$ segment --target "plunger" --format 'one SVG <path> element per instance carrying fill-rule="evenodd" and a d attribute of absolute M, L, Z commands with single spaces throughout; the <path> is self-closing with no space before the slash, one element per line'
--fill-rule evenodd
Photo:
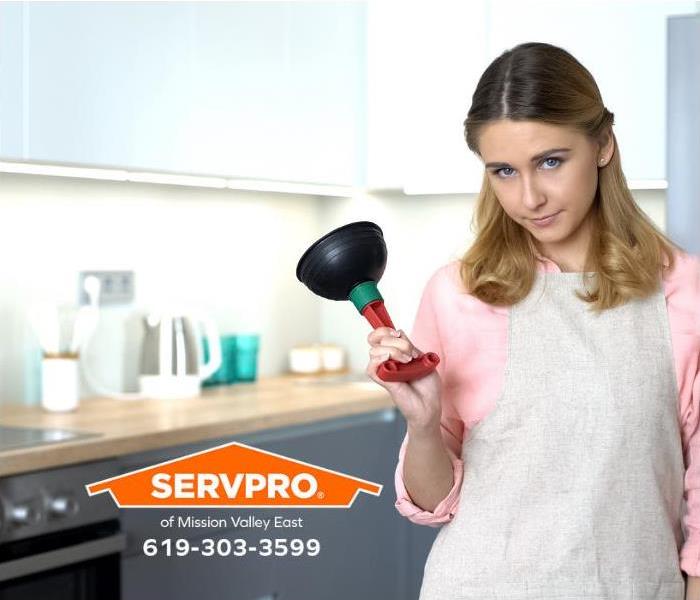
<path fill-rule="evenodd" d="M 305 285 L 316 295 L 332 300 L 349 300 L 374 328 L 385 326 L 395 329 L 377 285 L 384 272 L 387 258 L 387 251 L 382 231 L 377 224 L 366 221 L 359 221 L 342 226 L 329 232 L 308 248 L 299 261 L 296 270 L 297 279 Z M 377 370 L 378 377 L 384 381 L 410 381 L 422 378 L 435 369 L 440 360 L 436 353 L 427 352 L 407 363 L 389 359 L 380 364 Z"/>

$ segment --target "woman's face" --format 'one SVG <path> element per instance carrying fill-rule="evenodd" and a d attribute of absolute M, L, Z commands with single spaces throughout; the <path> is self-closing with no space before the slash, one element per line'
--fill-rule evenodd
<path fill-rule="evenodd" d="M 479 139 L 479 149 L 489 180 L 505 212 L 533 235 L 541 251 L 562 255 L 569 247 L 586 248 L 590 234 L 587 221 L 597 188 L 599 160 L 609 161 L 613 148 L 612 135 L 604 149 L 581 133 L 568 128 L 531 121 L 517 121 L 503 119 L 484 126 Z M 539 226 L 535 219 L 557 215 Z"/>

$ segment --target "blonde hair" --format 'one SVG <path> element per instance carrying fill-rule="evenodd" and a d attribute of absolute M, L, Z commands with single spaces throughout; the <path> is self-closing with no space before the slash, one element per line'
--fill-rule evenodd
<path fill-rule="evenodd" d="M 578 297 L 592 304 L 591 309 L 596 312 L 622 304 L 630 299 L 648 296 L 658 288 L 660 269 L 674 267 L 674 249 L 683 250 L 662 233 L 637 205 L 627 185 L 621 165 L 619 146 L 612 130 L 615 115 L 605 108 L 597 84 L 589 71 L 564 49 L 546 43 L 530 42 L 516 46 L 497 57 L 482 74 L 472 98 L 472 105 L 464 122 L 465 138 L 469 149 L 479 156 L 478 139 L 483 126 L 498 119 L 526 120 L 564 126 L 583 133 L 592 140 L 601 141 L 609 134 L 613 136 L 616 150 L 607 165 L 599 169 L 599 181 L 592 207 L 594 230 L 584 271 L 597 271 L 597 287 Z M 528 294 L 534 282 L 537 262 L 536 248 L 530 233 L 509 217 L 503 210 L 485 172 L 471 226 L 477 238 L 461 259 L 460 275 L 467 291 L 483 301 L 495 305 L 511 305 L 520 301 Z"/>

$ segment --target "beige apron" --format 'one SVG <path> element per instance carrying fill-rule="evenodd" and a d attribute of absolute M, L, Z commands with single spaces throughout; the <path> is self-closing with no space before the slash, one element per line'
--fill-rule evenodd
<path fill-rule="evenodd" d="M 684 472 L 680 431 L 677 414 L 678 391 L 663 287 L 644 300 L 635 300 L 595 316 L 573 291 L 583 289 L 582 273 L 539 272 L 530 295 L 510 309 L 508 354 L 503 390 L 493 411 L 466 433 L 462 451 L 464 474 L 459 507 L 452 521 L 441 528 L 427 557 L 420 600 L 568 600 L 572 599 L 641 600 L 684 600 L 685 578 L 679 567 L 679 552 L 684 540 L 681 519 Z"/>

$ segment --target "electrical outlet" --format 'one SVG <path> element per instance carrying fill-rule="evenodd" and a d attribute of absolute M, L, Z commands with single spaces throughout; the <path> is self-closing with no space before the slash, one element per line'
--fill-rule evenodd
<path fill-rule="evenodd" d="M 84 281 L 89 276 L 96 276 L 100 281 L 99 305 L 127 304 L 133 302 L 134 296 L 134 271 L 79 271 L 78 294 L 79 304 L 84 305 L 89 304 L 89 298 L 84 288 Z"/>

